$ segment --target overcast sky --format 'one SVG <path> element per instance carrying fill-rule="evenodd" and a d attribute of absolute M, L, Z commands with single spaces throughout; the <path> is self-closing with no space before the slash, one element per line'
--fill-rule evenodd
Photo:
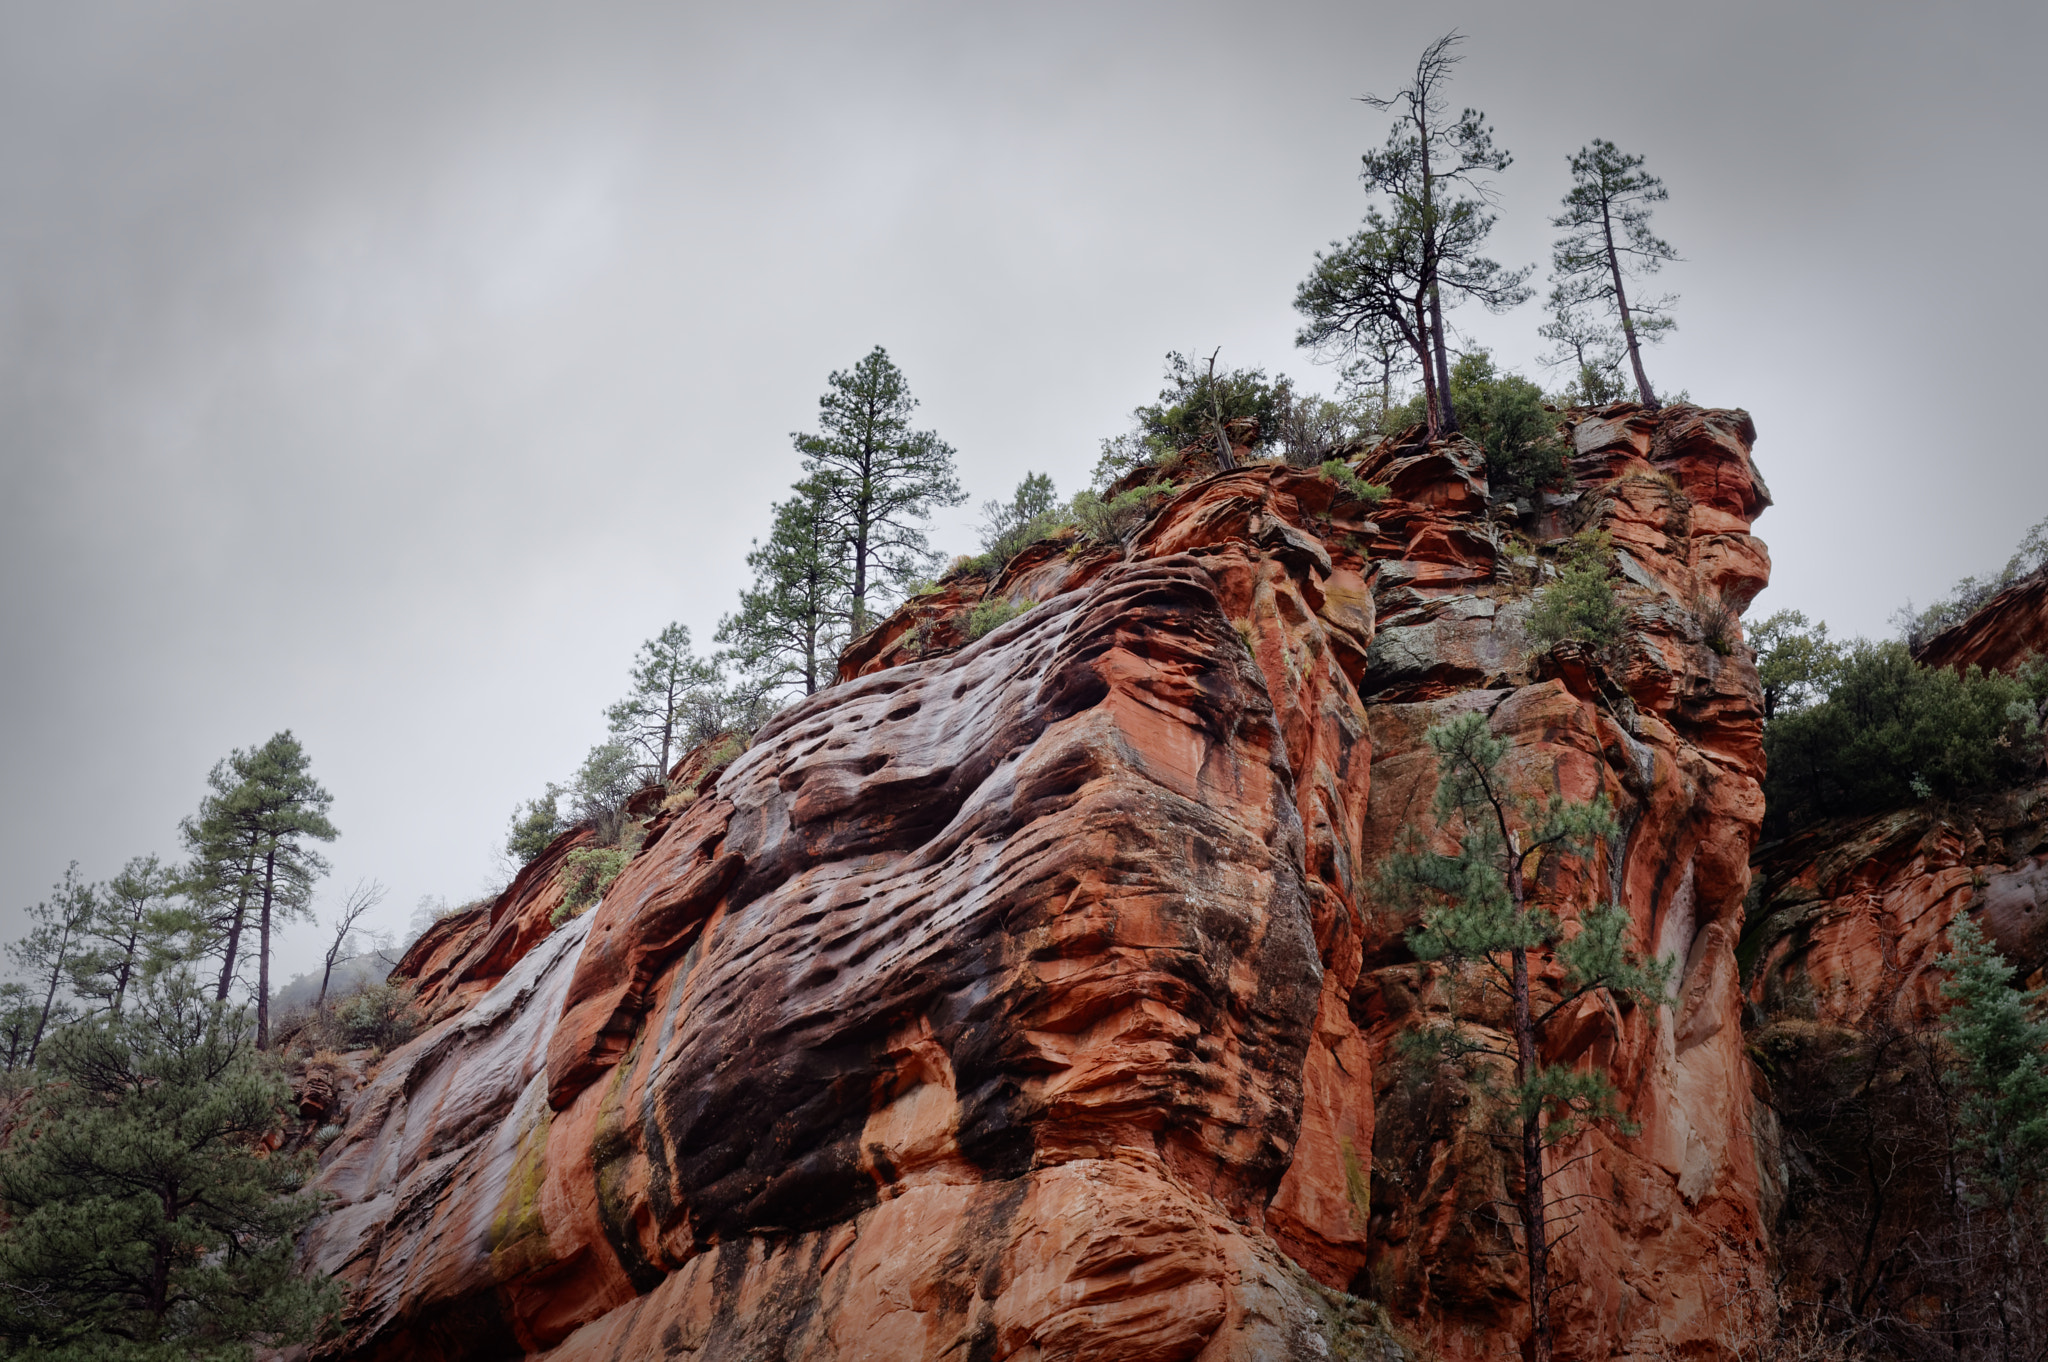
<path fill-rule="evenodd" d="M 1672 192 L 1656 221 L 1685 259 L 1667 271 L 1681 329 L 1648 359 L 1654 382 L 1755 414 L 1776 582 L 1751 613 L 1796 605 L 1849 633 L 1883 634 L 1896 607 L 1998 564 L 2048 505 L 2041 435 L 2046 5 L 2015 3 L 719 5 L 51 1 L 0 5 L 0 935 L 74 858 L 95 879 L 141 851 L 168 854 L 214 760 L 289 726 L 335 797 L 334 887 L 381 878 L 395 932 L 424 894 L 460 901 L 487 887 L 510 812 L 598 741 L 636 646 L 674 618 L 705 642 L 744 581 L 743 555 L 797 469 L 788 433 L 811 424 L 827 373 L 885 344 L 980 502 L 1038 469 L 1073 491 L 1176 348 L 1329 383 L 1293 345 L 1292 292 L 1318 247 L 1353 228 L 1364 206 L 1356 158 L 1386 127 L 1355 95 L 1398 86 L 1424 43 L 1456 24 L 1469 38 L 1451 97 L 1486 110 L 1517 162 L 1499 179 L 1498 257 L 1544 261 L 1568 153 L 1597 136 L 1644 155 Z M 1537 307 L 1455 317 L 1463 339 L 1540 378 Z M 970 507 L 940 521 L 941 547 L 972 550 Z M 285 941 L 285 974 L 318 954 L 304 927 Z"/>

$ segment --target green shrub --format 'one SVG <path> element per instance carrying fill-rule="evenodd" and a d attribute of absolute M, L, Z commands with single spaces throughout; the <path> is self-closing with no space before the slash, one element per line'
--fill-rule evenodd
<path fill-rule="evenodd" d="M 969 640 L 977 640 L 1029 609 L 1032 602 L 1014 603 L 1000 596 L 985 598 L 977 603 L 969 613 L 966 624 L 966 632 Z"/>
<path fill-rule="evenodd" d="M 565 855 L 560 880 L 564 888 L 564 900 L 551 916 L 551 925 L 558 926 L 577 916 L 599 900 L 604 892 L 617 877 L 631 858 L 631 853 L 619 848 L 579 847 Z"/>
<path fill-rule="evenodd" d="M 1609 581 L 1613 559 L 1612 538 L 1603 531 L 1583 531 L 1559 549 L 1557 578 L 1539 593 L 1528 630 L 1539 646 L 1545 650 L 1569 639 L 1603 649 L 1619 640 L 1625 615 Z"/>
<path fill-rule="evenodd" d="M 557 802 L 564 790 L 551 783 L 541 798 L 527 801 L 523 814 L 515 810 L 507 843 L 507 853 L 520 865 L 528 864 L 540 855 L 564 828 Z"/>
<path fill-rule="evenodd" d="M 330 1032 L 337 1049 L 390 1049 L 407 1043 L 417 1033 L 421 1019 L 414 1004 L 415 991 L 411 983 L 402 980 L 371 985 L 331 1005 L 324 1029 Z"/>
<path fill-rule="evenodd" d="M 1561 485 L 1568 480 L 1568 450 L 1558 438 L 1555 414 L 1544 411 L 1544 395 L 1536 384 L 1518 375 L 1497 370 L 1488 351 L 1476 350 L 1463 354 L 1451 368 L 1451 401 L 1462 432 L 1486 453 L 1490 494 L 1497 500 L 1527 497 L 1538 488 Z M 1389 429 L 1422 423 L 1427 417 L 1420 393 L 1405 407 L 1389 414 Z"/>
<path fill-rule="evenodd" d="M 1915 663 L 1903 641 L 1857 641 L 1842 651 L 1825 701 L 1779 715 L 1765 728 L 1767 815 L 1778 830 L 1788 830 L 1818 817 L 1882 811 L 1931 798 L 1964 798 L 2022 781 L 2037 773 L 2042 763 L 2041 708 L 2048 695 L 2048 668 L 2032 660 L 2014 675 L 1928 668 Z"/>
<path fill-rule="evenodd" d="M 1331 458 L 1321 463 L 1319 470 L 1323 476 L 1336 483 L 1355 499 L 1369 504 L 1381 501 L 1388 495 L 1389 487 L 1367 482 L 1358 476 L 1344 459 Z"/>
<path fill-rule="evenodd" d="M 1027 473 L 1009 502 L 991 500 L 983 504 L 984 521 L 980 527 L 984 552 L 970 563 L 998 571 L 1024 547 L 1054 533 L 1064 521 L 1053 482 L 1047 474 Z"/>
<path fill-rule="evenodd" d="M 1280 431 L 1292 400 L 1291 384 L 1285 377 L 1271 382 L 1262 369 L 1228 370 L 1211 376 L 1206 362 L 1199 365 L 1176 351 L 1166 356 L 1165 381 L 1155 403 L 1138 407 L 1133 412 L 1133 429 L 1121 436 L 1105 439 L 1095 473 L 1095 486 L 1105 488 L 1134 468 L 1158 463 L 1191 446 L 1214 450 L 1217 415 L 1225 425 L 1247 419 L 1257 424 L 1254 446 Z"/>
<path fill-rule="evenodd" d="M 1084 491 L 1076 495 L 1069 508 L 1072 520 L 1082 534 L 1099 543 L 1117 545 L 1127 542 L 1149 518 L 1153 502 L 1161 495 L 1159 488 L 1132 488 L 1105 499 L 1093 491 Z"/>

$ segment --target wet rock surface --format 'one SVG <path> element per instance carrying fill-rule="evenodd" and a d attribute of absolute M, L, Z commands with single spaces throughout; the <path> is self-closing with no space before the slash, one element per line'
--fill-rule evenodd
<path fill-rule="evenodd" d="M 1760 1271 L 1764 1248 L 1736 954 L 1760 813 L 1760 695 L 1746 654 L 1713 607 L 1745 605 L 1769 572 L 1749 522 L 1767 503 L 1742 413 L 1616 407 L 1574 422 L 1578 490 L 1519 516 L 1488 501 L 1482 457 L 1467 444 L 1377 449 L 1355 465 L 1392 494 L 1367 505 L 1317 473 L 1258 463 L 1173 489 L 1129 546 L 1034 545 L 995 577 L 942 583 L 849 651 L 840 683 L 786 710 L 686 805 L 667 810 L 594 912 L 550 931 L 562 841 L 494 903 L 439 925 L 407 958 L 434 1024 L 368 1077 L 321 1162 L 335 1209 L 307 1236 L 306 1259 L 350 1283 L 345 1357 L 1230 1359 L 1414 1355 L 1491 1358 L 1513 1352 L 1525 1327 L 1513 1241 L 1494 1204 L 1511 1178 L 1480 1124 L 1487 1099 L 1401 1059 L 1394 1037 L 1446 1004 L 1446 978 L 1409 957 L 1402 918 L 1373 899 L 1376 862 L 1428 809 L 1435 772 L 1421 735 L 1441 718 L 1476 708 L 1508 739 L 1521 789 L 1613 798 L 1627 834 L 1594 861 L 1545 864 L 1539 894 L 1565 920 L 1603 897 L 1630 908 L 1640 948 L 1678 961 L 1665 1006 L 1584 1000 L 1548 1059 L 1603 1068 L 1625 1094 L 1639 1134 L 1590 1133 L 1558 1149 L 1560 1191 L 1574 1196 L 1557 1308 L 1573 1356 L 1653 1356 L 1701 1345 L 1718 1327 L 1713 1285 Z M 1634 566 L 1618 586 L 1630 627 L 1614 650 L 1532 653 L 1524 625 L 1555 541 L 1585 526 L 1608 529 Z M 958 618 L 991 591 L 1030 608 L 976 640 Z"/>

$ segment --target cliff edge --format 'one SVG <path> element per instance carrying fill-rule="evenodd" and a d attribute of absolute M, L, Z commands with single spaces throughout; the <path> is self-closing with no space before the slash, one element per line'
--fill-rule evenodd
<path fill-rule="evenodd" d="M 781 713 L 685 807 L 664 813 L 597 909 L 552 931 L 554 847 L 493 904 L 443 924 L 407 958 L 434 1022 L 351 1094 L 319 1181 L 335 1202 L 304 1242 L 305 1260 L 349 1285 L 347 1333 L 328 1355 L 353 1358 L 1252 1359 L 1512 1355 L 1526 1326 L 1512 1229 L 1498 1206 L 1512 1175 L 1479 1124 L 1485 1097 L 1403 1059 L 1394 1037 L 1446 1004 L 1442 967 L 1418 964 L 1371 886 L 1378 860 L 1427 810 L 1436 773 L 1422 733 L 1450 714 L 1485 712 L 1523 789 L 1613 799 L 1626 832 L 1598 861 L 1546 863 L 1538 896 L 1564 919 L 1602 898 L 1628 907 L 1638 948 L 1679 962 L 1663 1006 L 1584 999 L 1545 1059 L 1602 1069 L 1625 1095 L 1636 1134 L 1595 1131 L 1559 1147 L 1558 1334 L 1575 1357 L 1666 1357 L 1715 1339 L 1734 1296 L 1760 1280 L 1767 1247 L 1736 951 L 1761 815 L 1761 693 L 1734 620 L 1769 576 L 1750 524 L 1768 503 L 1743 412 L 1622 406 L 1572 416 L 1574 493 L 1500 506 L 1470 444 L 1387 444 L 1352 460 L 1383 501 L 1316 472 L 1262 463 L 1157 489 L 1156 510 L 1126 546 L 1040 543 L 992 578 L 961 577 L 910 603 L 849 653 L 840 682 Z M 1557 541 L 1588 527 L 1613 535 L 1628 626 L 1613 650 L 1534 649 L 1526 626 Z M 963 612 L 994 596 L 1023 612 L 970 642 Z"/>

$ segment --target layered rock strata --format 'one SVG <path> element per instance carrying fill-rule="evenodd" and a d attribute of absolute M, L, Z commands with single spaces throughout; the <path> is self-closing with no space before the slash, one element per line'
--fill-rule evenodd
<path fill-rule="evenodd" d="M 1626 1096 L 1637 1134 L 1594 1133 L 1559 1147 L 1561 1327 L 1571 1357 L 1648 1357 L 1706 1347 L 1764 1250 L 1735 952 L 1760 810 L 1760 695 L 1734 620 L 1769 572 L 1749 523 L 1767 503 L 1742 413 L 1614 407 L 1572 423 L 1577 491 L 1517 509 L 1494 504 L 1470 445 L 1387 445 L 1354 461 L 1389 496 L 1368 504 L 1321 474 L 1262 463 L 1158 489 L 1150 522 L 1123 548 L 1038 544 L 992 578 L 954 578 L 853 648 L 840 683 L 785 710 L 686 805 L 667 808 L 597 909 L 554 930 L 546 864 L 408 959 L 438 1020 L 355 1093 L 320 1179 L 336 1206 L 306 1237 L 306 1259 L 350 1284 L 345 1357 L 1227 1359 L 1394 1356 L 1501 1357 L 1526 1328 L 1514 1235 L 1496 1206 L 1514 1178 L 1487 1137 L 1484 1089 L 1401 1060 L 1395 1037 L 1448 1005 L 1447 979 L 1403 944 L 1409 922 L 1373 897 L 1376 862 L 1428 809 L 1435 771 L 1421 736 L 1433 722 L 1476 709 L 1508 740 L 1520 789 L 1614 800 L 1627 832 L 1592 860 L 1545 863 L 1538 895 L 1565 919 L 1601 898 L 1629 907 L 1638 947 L 1677 962 L 1663 1006 L 1585 999 L 1545 1057 L 1605 1071 Z M 1555 540 L 1586 527 L 1614 536 L 1629 627 L 1613 649 L 1533 649 L 1526 628 Z M 962 614 L 992 595 L 1028 609 L 970 642 Z"/>
<path fill-rule="evenodd" d="M 1923 665 L 1963 670 L 1973 665 L 1988 671 L 2010 672 L 2028 656 L 2048 657 L 2048 570 L 2037 570 L 1996 594 L 1969 617 L 1927 640 L 1915 656 Z"/>

